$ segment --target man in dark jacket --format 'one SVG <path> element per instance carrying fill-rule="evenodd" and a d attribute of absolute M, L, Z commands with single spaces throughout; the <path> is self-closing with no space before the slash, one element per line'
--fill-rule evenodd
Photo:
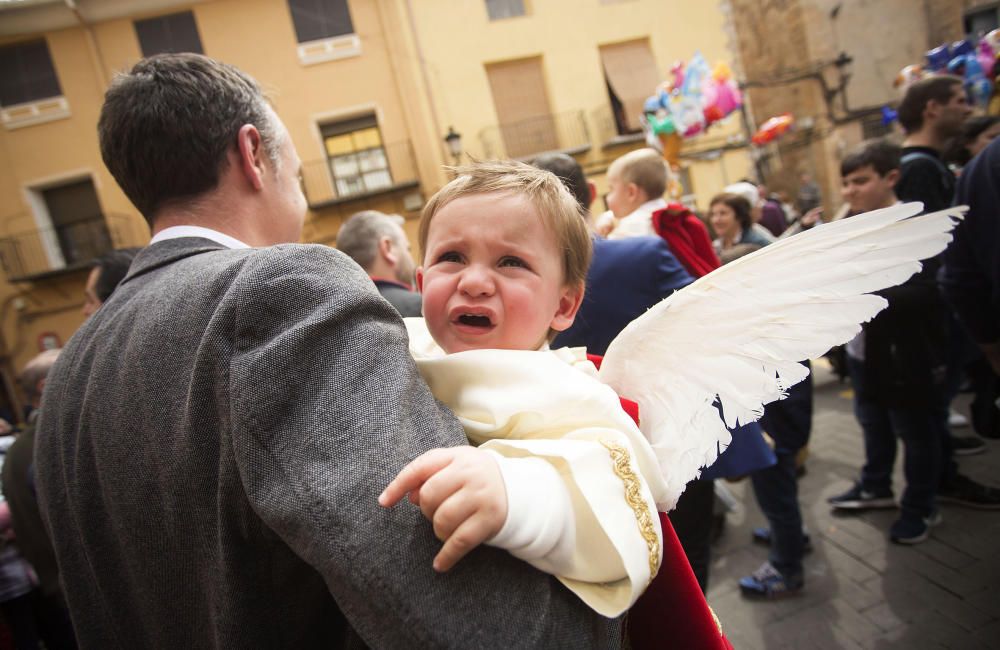
<path fill-rule="evenodd" d="M 941 154 L 948 140 L 961 132 L 962 125 L 971 113 L 962 79 L 947 75 L 936 75 L 908 87 L 898 109 L 900 123 L 906 133 L 900 163 L 900 176 L 895 189 L 900 201 L 921 201 L 926 211 L 937 211 L 952 205 L 955 197 L 956 180 L 954 175 L 941 159 Z M 1000 491 L 980 484 L 960 473 L 954 455 L 979 453 L 985 450 L 985 444 L 978 437 L 952 436 L 948 427 L 949 406 L 960 382 L 965 359 L 962 351 L 971 345 L 953 314 L 947 312 L 948 338 L 945 345 L 948 377 L 940 397 L 943 407 L 940 412 L 939 430 L 942 440 L 941 480 L 937 493 L 942 501 L 983 509 L 1000 509 Z"/>
<path fill-rule="evenodd" d="M 404 220 L 400 215 L 389 215 L 373 210 L 366 210 L 354 214 L 342 225 L 337 235 L 337 248 L 356 261 L 372 279 L 380 293 L 404 317 L 421 316 L 421 295 L 412 289 L 414 279 L 415 265 L 410 248 L 410 244 L 402 227 Z"/>
<path fill-rule="evenodd" d="M 984 354 L 988 364 L 984 379 L 988 389 L 973 402 L 972 413 L 977 432 L 1000 437 L 1000 414 L 997 407 L 997 399 L 1000 395 L 1000 292 L 1000 177 L 1000 140 L 995 140 L 965 168 L 958 185 L 957 203 L 970 206 L 965 220 L 955 228 L 953 244 L 945 252 L 945 268 L 942 285 L 960 320 Z"/>

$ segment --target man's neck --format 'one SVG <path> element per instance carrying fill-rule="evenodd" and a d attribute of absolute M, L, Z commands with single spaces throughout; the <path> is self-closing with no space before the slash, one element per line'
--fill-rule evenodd
<path fill-rule="evenodd" d="M 939 137 L 933 129 L 929 127 L 908 135 L 903 142 L 903 147 L 924 147 L 933 149 L 940 152 L 944 147 L 943 139 Z"/>
<path fill-rule="evenodd" d="M 268 241 L 258 230 L 253 212 L 254 205 L 242 205 L 238 200 L 228 200 L 218 196 L 211 196 L 194 200 L 182 205 L 170 206 L 160 210 L 154 218 L 151 230 L 152 237 L 168 228 L 178 226 L 195 226 L 213 230 L 233 238 L 253 247 L 268 246 L 279 242 Z"/>
<path fill-rule="evenodd" d="M 159 233 L 169 228 L 181 226 L 192 226 L 204 228 L 218 232 L 238 240 L 250 243 L 251 238 L 247 233 L 241 232 L 241 229 L 233 228 L 227 224 L 215 220 L 199 219 L 192 215 L 186 217 L 179 215 L 168 217 L 157 217 L 151 229 L 151 236 L 155 237 Z"/>

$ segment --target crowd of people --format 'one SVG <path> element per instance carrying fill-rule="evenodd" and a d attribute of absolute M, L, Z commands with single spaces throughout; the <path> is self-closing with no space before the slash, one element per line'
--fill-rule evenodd
<path fill-rule="evenodd" d="M 676 487 L 639 406 L 598 379 L 602 358 L 631 323 L 669 296 L 735 260 L 824 225 L 819 186 L 805 173 L 795 201 L 745 180 L 710 199 L 705 216 L 664 198 L 670 172 L 657 151 L 643 148 L 616 159 L 608 169 L 607 213 L 590 213 L 598 192 L 574 157 L 552 152 L 527 163 L 485 162 L 463 167 L 425 206 L 419 227 L 420 258 L 415 259 L 400 216 L 367 210 L 346 219 L 333 247 L 298 244 L 305 212 L 296 147 L 254 80 L 238 69 L 200 55 L 182 54 L 146 58 L 110 85 L 101 113 L 98 132 L 105 165 L 151 226 L 150 246 L 111 253 L 96 263 L 86 285 L 85 323 L 63 350 L 40 354 L 20 376 L 33 413 L 6 455 L 0 527 L 17 535 L 0 556 L 4 576 L 17 575 L 0 604 L 19 648 L 126 647 L 664 647 L 665 629 L 689 648 L 731 648 L 707 601 L 717 479 L 748 477 L 767 524 L 752 535 L 771 549 L 767 561 L 738 584 L 746 597 L 770 599 L 805 589 L 803 558 L 809 546 L 796 484 L 812 427 L 812 379 L 790 384 L 785 399 L 767 404 L 759 421 L 725 421 L 731 441 Z M 970 423 L 979 436 L 999 437 L 1000 271 L 997 252 L 998 120 L 971 116 L 961 79 L 942 75 L 912 84 L 900 104 L 903 146 L 884 140 L 865 142 L 840 163 L 846 217 L 915 200 L 929 213 L 959 203 L 971 206 L 950 247 L 905 282 L 877 292 L 889 305 L 844 346 L 866 458 L 855 486 L 829 500 L 836 509 L 897 508 L 891 478 L 899 439 L 906 483 L 889 539 L 900 544 L 920 544 L 941 519 L 939 502 L 1000 509 L 1000 491 L 961 475 L 954 456 L 986 449 L 981 438 L 952 436 L 949 405 L 965 382 L 975 391 Z M 885 255 L 906 257 L 904 241 Z"/>

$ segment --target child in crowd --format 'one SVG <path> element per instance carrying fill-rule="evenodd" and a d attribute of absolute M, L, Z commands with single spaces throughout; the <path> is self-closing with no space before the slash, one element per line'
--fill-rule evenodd
<path fill-rule="evenodd" d="M 855 412 L 863 433 L 866 459 L 858 482 L 849 490 L 828 500 L 835 509 L 850 510 L 896 507 L 892 489 L 892 476 L 898 438 L 903 442 L 905 487 L 901 503 L 901 515 L 890 528 L 890 540 L 902 544 L 915 544 L 927 539 L 930 527 L 940 521 L 935 496 L 941 470 L 940 409 L 944 408 L 945 353 L 948 347 L 947 308 L 935 282 L 937 260 L 926 260 L 922 270 L 903 284 L 879 292 L 889 303 L 888 308 L 864 326 L 862 332 L 846 346 L 849 368 L 855 393 Z M 900 177 L 901 148 L 886 141 L 876 140 L 865 143 L 841 161 L 842 193 L 853 214 L 888 207 L 898 203 L 894 188 Z"/>
<path fill-rule="evenodd" d="M 654 149 L 645 148 L 630 152 L 614 160 L 608 169 L 607 176 L 609 189 L 606 199 L 607 205 L 614 218 L 614 227 L 607 236 L 611 239 L 657 234 L 653 227 L 652 213 L 667 207 L 667 202 L 662 198 L 669 178 L 665 162 L 661 154 Z"/>
<path fill-rule="evenodd" d="M 582 348 L 549 351 L 548 343 L 555 334 L 571 325 L 581 303 L 591 249 L 590 236 L 573 197 L 553 174 L 515 162 L 490 162 L 471 165 L 427 202 L 418 233 L 424 261 L 415 278 L 423 296 L 424 319 L 406 319 L 412 352 L 433 393 L 456 413 L 476 448 L 433 450 L 405 468 L 379 499 L 390 506 L 407 493 L 434 524 L 435 534 L 446 542 L 435 566 L 442 571 L 481 541 L 504 549 L 557 577 L 597 612 L 615 617 L 631 606 L 651 582 L 663 560 L 662 532 L 656 504 L 664 502 L 665 483 L 651 448 L 613 390 L 599 381 Z M 670 530 L 670 579 L 689 578 L 695 594 L 701 597 L 688 567 Z M 724 639 L 712 623 L 713 644 Z M 703 599 L 691 606 L 708 611 Z"/>
<path fill-rule="evenodd" d="M 608 169 L 609 192 L 605 198 L 610 211 L 598 218 L 596 229 L 610 240 L 641 236 L 659 236 L 666 241 L 672 253 L 692 276 L 700 277 L 719 267 L 719 260 L 712 248 L 706 225 L 686 206 L 680 203 L 667 203 L 662 197 L 669 181 L 669 170 L 661 155 L 654 149 L 647 148 L 630 152 L 616 159 Z"/>

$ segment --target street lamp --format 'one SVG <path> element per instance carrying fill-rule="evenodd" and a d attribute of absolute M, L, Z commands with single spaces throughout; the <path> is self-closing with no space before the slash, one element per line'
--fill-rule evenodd
<path fill-rule="evenodd" d="M 462 151 L 461 134 L 455 131 L 452 126 L 449 126 L 448 133 L 444 136 L 444 140 L 448 147 L 450 153 L 454 160 L 456 167 L 460 162 Z"/>

